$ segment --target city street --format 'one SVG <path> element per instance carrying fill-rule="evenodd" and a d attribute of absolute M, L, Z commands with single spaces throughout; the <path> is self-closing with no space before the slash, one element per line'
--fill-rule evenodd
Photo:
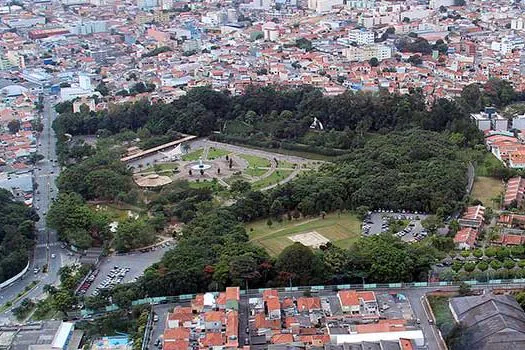
<path fill-rule="evenodd" d="M 74 261 L 75 256 L 68 256 L 66 250 L 60 248 L 56 231 L 46 230 L 46 216 L 53 199 L 58 194 L 55 182 L 60 170 L 56 158 L 56 138 L 51 125 L 57 115 L 51 102 L 46 98 L 44 104 L 44 108 L 42 120 L 43 129 L 38 140 L 38 153 L 43 155 L 44 159 L 37 163 L 34 170 L 34 179 L 37 185 L 37 189 L 34 194 L 34 206 L 40 217 L 40 221 L 36 224 L 37 234 L 37 240 L 29 270 L 24 277 L 10 286 L 0 291 L 0 303 L 4 303 L 15 298 L 20 293 L 34 280 L 40 281 L 38 285 L 25 297 L 32 298 L 39 298 L 42 294 L 44 284 L 54 284 L 58 282 L 58 272 L 61 266 Z M 0 325 L 12 318 L 11 310 L 19 304 L 15 302 L 13 306 L 0 315 Z M 41 269 L 47 263 L 48 271 L 44 274 Z M 38 273 L 34 273 L 35 268 L 39 269 Z"/>

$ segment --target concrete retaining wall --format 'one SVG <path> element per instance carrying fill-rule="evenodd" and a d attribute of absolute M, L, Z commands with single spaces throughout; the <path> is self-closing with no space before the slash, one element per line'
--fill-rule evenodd
<path fill-rule="evenodd" d="M 30 263 L 29 260 L 25 268 L 19 273 L 13 277 L 7 280 L 0 284 L 0 289 L 5 289 L 3 288 L 7 287 L 16 281 L 26 273 L 29 268 Z"/>

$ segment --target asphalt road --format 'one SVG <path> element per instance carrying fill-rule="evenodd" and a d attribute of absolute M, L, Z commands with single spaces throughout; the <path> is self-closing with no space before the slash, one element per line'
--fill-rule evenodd
<path fill-rule="evenodd" d="M 37 163 L 34 170 L 34 179 L 38 186 L 37 190 L 34 194 L 34 206 L 40 217 L 40 221 L 36 224 L 37 232 L 36 244 L 29 270 L 24 277 L 10 286 L 0 291 L 0 304 L 15 298 L 28 285 L 35 280 L 41 282 L 25 297 L 32 298 L 40 298 L 43 293 L 43 285 L 58 283 L 58 272 L 60 267 L 75 261 L 75 256 L 68 256 L 65 250 L 61 250 L 56 231 L 46 229 L 46 215 L 52 202 L 57 193 L 55 182 L 60 170 L 59 165 L 51 160 L 56 160 L 56 138 L 52 126 L 52 122 L 57 117 L 53 105 L 46 97 L 45 101 L 42 122 L 44 127 L 38 139 L 38 153 L 43 155 L 44 159 Z M 19 304 L 15 303 L 13 307 L 0 314 L 0 324 L 14 319 L 11 310 Z M 48 263 L 48 269 L 47 273 L 42 273 L 42 267 Z M 41 271 L 36 274 L 32 270 L 37 266 Z"/>

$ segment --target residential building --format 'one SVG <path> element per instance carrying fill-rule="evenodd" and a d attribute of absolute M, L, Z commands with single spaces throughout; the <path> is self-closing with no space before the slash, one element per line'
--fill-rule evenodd
<path fill-rule="evenodd" d="M 522 203 L 525 198 L 525 180 L 520 176 L 518 176 L 513 178 L 509 179 L 506 185 L 505 194 L 503 204 L 506 207 L 513 205 L 516 207 L 520 207 Z"/>
<path fill-rule="evenodd" d="M 378 323 L 352 325 L 348 328 L 328 328 L 331 344 L 360 344 L 364 342 L 388 342 L 399 343 L 405 341 L 413 348 L 417 346 L 423 346 L 425 342 L 423 332 L 419 329 L 407 326 L 406 320 L 379 320 Z"/>
<path fill-rule="evenodd" d="M 364 29 L 357 29 L 349 31 L 348 37 L 350 41 L 357 43 L 359 45 L 369 45 L 374 44 L 375 35 L 373 31 L 369 31 L 363 28 Z"/>
<path fill-rule="evenodd" d="M 485 207 L 480 205 L 473 206 L 467 207 L 466 211 L 462 215 L 458 222 L 461 227 L 469 227 L 473 228 L 477 230 L 483 226 L 484 221 Z"/>
<path fill-rule="evenodd" d="M 496 112 L 495 108 L 491 107 L 486 107 L 485 110 L 479 113 L 475 113 L 471 114 L 471 118 L 476 124 L 478 128 L 482 131 L 494 130 L 499 131 L 508 131 L 508 120 Z"/>
<path fill-rule="evenodd" d="M 339 291 L 337 295 L 342 309 L 343 313 L 348 313 L 353 316 L 366 317 L 374 317 L 378 316 L 378 307 L 376 297 L 374 292 L 358 292 L 354 290 L 345 290 L 343 291 Z"/>
<path fill-rule="evenodd" d="M 362 47 L 351 46 L 343 49 L 343 54 L 348 60 L 361 62 L 362 61 L 367 61 L 374 57 L 381 61 L 392 57 L 392 48 L 388 46 L 380 44 L 371 44 L 373 45 L 360 46 Z"/>
<path fill-rule="evenodd" d="M 471 249 L 475 247 L 476 242 L 478 234 L 477 230 L 471 227 L 466 227 L 459 230 L 454 237 L 454 243 L 458 249 Z"/>
<path fill-rule="evenodd" d="M 511 19 L 511 29 L 521 31 L 525 29 L 525 20 L 523 16 L 520 17 Z"/>

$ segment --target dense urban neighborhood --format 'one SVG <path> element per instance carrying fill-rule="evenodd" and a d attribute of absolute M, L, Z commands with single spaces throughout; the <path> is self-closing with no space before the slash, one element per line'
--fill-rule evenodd
<path fill-rule="evenodd" d="M 520 1 L 442 0 L 200 0 L 0 0 L 0 349 L 35 350 L 331 349 L 396 350 L 525 349 L 525 7 Z"/>

